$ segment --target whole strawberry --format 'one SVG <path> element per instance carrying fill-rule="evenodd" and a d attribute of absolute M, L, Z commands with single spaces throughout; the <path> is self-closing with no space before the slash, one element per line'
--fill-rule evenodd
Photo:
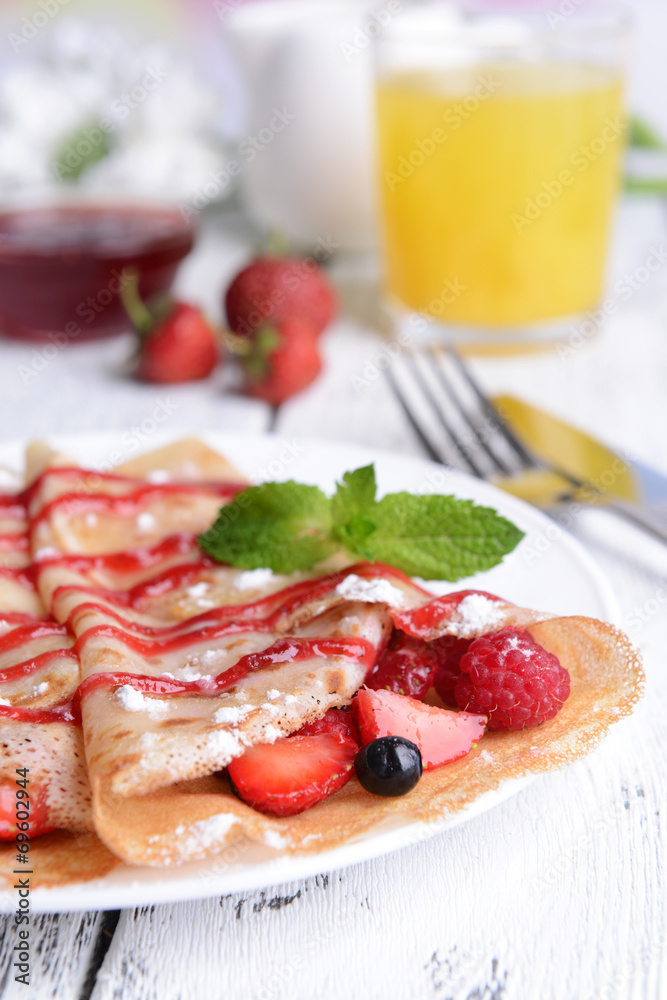
<path fill-rule="evenodd" d="M 322 366 L 316 335 L 312 327 L 306 321 L 296 318 L 289 318 L 269 326 L 263 326 L 252 334 L 250 350 L 240 356 L 246 377 L 245 389 L 248 393 L 273 405 L 277 405 L 307 387 L 320 373 Z"/>
<path fill-rule="evenodd" d="M 336 296 L 324 272 L 313 258 L 265 255 L 258 257 L 236 275 L 226 293 L 225 306 L 228 323 L 234 334 L 246 336 L 268 323 L 276 326 L 287 320 L 298 319 L 308 323 L 317 337 L 335 316 L 337 308 Z"/>
<path fill-rule="evenodd" d="M 215 333 L 199 309 L 186 303 L 176 302 L 166 316 L 150 326 L 141 337 L 136 375 L 143 380 L 156 383 L 172 383 L 203 379 L 209 376 L 220 360 L 220 353 Z"/>

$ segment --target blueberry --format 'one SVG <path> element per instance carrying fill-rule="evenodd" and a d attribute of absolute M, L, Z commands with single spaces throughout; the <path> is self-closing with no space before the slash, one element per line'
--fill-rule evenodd
<path fill-rule="evenodd" d="M 418 746 L 403 737 L 395 736 L 386 736 L 374 740 L 361 749 L 355 758 L 355 767 L 358 779 L 364 788 L 371 793 L 384 796 L 399 796 L 407 793 L 416 785 L 422 774 L 422 757 Z"/>

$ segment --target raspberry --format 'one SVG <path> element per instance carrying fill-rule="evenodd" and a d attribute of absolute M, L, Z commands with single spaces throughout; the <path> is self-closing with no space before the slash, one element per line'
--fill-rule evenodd
<path fill-rule="evenodd" d="M 459 707 L 471 712 L 485 713 L 489 716 L 488 728 L 492 730 L 517 730 L 538 725 L 555 716 L 570 693 L 570 677 L 558 659 L 533 640 L 526 631 L 507 628 L 475 639 L 460 660 L 461 675 L 455 686 L 455 698 Z"/>
<path fill-rule="evenodd" d="M 387 689 L 396 693 L 422 700 L 433 683 L 438 664 L 430 644 L 418 639 L 413 638 L 395 630 L 386 649 L 365 682 L 373 690 Z"/>
<path fill-rule="evenodd" d="M 457 703 L 453 693 L 461 673 L 460 661 L 462 656 L 469 648 L 472 640 L 449 635 L 445 635 L 429 643 L 431 649 L 435 655 L 438 662 L 438 669 L 434 679 L 434 685 L 443 703 L 456 709 Z"/>

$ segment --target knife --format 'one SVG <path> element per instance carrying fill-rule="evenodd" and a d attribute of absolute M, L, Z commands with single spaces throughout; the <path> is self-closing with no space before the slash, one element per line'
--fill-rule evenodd
<path fill-rule="evenodd" d="M 509 395 L 494 396 L 493 403 L 500 416 L 533 454 L 551 468 L 527 472 L 524 476 L 496 482 L 505 489 L 539 506 L 551 506 L 569 498 L 591 502 L 593 492 L 589 489 L 577 490 L 568 479 L 554 471 L 554 467 L 584 484 L 591 484 L 596 490 L 595 502 L 608 504 L 614 510 L 667 541 L 667 475 L 623 453 L 617 452 L 579 429 L 524 401 Z"/>

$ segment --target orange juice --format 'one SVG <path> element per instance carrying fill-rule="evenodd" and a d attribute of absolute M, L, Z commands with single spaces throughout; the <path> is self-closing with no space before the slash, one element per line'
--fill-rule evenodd
<path fill-rule="evenodd" d="M 622 85 L 619 71 L 571 63 L 526 63 L 397 73 L 380 80 L 377 93 L 381 205 L 387 293 L 398 305 L 423 312 L 445 322 L 474 326 L 505 327 L 574 315 L 594 306 L 601 294 L 613 199 L 617 188 L 626 124 L 622 116 Z"/>

